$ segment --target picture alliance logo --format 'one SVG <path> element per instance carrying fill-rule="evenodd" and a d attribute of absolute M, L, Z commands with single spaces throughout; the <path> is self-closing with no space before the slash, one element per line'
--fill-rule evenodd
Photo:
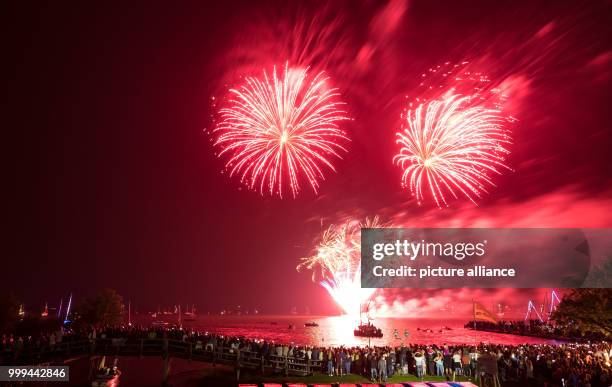
<path fill-rule="evenodd" d="M 396 240 L 395 242 L 389 243 L 374 243 L 372 251 L 372 259 L 379 261 L 387 257 L 408 257 L 412 262 L 418 257 L 440 257 L 453 258 L 459 261 L 471 257 L 482 257 L 486 252 L 487 240 L 476 242 L 458 242 L 454 243 L 448 242 L 428 242 L 424 240 L 417 242 L 411 242 L 407 240 Z"/>

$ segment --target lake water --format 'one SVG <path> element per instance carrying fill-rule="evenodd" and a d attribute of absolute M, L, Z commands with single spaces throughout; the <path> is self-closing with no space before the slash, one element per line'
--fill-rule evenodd
<path fill-rule="evenodd" d="M 353 330 L 359 323 L 348 316 L 244 316 L 198 316 L 195 321 L 183 321 L 183 328 L 232 336 L 236 336 L 302 345 L 325 345 L 344 346 L 368 345 L 368 338 L 354 337 Z M 556 341 L 524 336 L 474 331 L 463 328 L 466 320 L 452 319 L 448 320 L 412 318 L 378 318 L 371 322 L 383 331 L 383 338 L 371 338 L 371 345 L 399 345 L 403 343 L 434 344 L 471 344 L 475 343 L 520 344 L 526 343 L 539 344 L 547 343 L 551 344 L 560 343 Z M 149 325 L 154 319 L 146 315 L 137 315 L 133 322 L 137 324 Z M 177 316 L 164 316 L 154 320 L 163 320 L 172 323 L 177 323 Z M 303 323 L 315 321 L 319 327 L 305 327 Z M 296 329 L 289 329 L 290 324 L 294 325 Z M 427 332 L 422 329 L 430 329 L 434 332 Z M 409 337 L 403 336 L 406 330 Z M 399 333 L 396 338 L 394 330 Z"/>

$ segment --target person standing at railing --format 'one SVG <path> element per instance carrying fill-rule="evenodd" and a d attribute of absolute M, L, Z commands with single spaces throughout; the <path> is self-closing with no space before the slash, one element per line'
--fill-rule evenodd
<path fill-rule="evenodd" d="M 333 376 L 334 369 L 333 364 L 333 354 L 331 350 L 328 350 L 327 354 L 326 355 L 327 371 L 327 375 L 329 376 Z"/>
<path fill-rule="evenodd" d="M 401 372 L 402 375 L 407 374 L 407 349 L 402 342 L 399 353 L 399 360 Z"/>
<path fill-rule="evenodd" d="M 208 352 L 212 352 L 214 351 L 214 347 L 213 342 L 214 336 L 211 336 L 208 340 L 205 347 L 205 351 Z"/>
<path fill-rule="evenodd" d="M 384 383 L 387 379 L 386 362 L 386 355 L 382 353 L 378 360 L 378 365 L 379 381 Z"/>
<path fill-rule="evenodd" d="M 425 362 L 424 369 L 424 374 L 429 375 L 434 375 L 435 373 L 435 363 L 433 359 L 435 354 L 433 350 L 429 345 L 424 351 Z"/>
<path fill-rule="evenodd" d="M 264 341 L 262 346 L 260 348 L 260 354 L 262 358 L 263 359 L 267 360 L 269 358 L 270 346 L 268 342 L 266 341 Z"/>
<path fill-rule="evenodd" d="M 319 348 L 317 347 L 313 347 L 311 353 L 311 359 L 315 361 L 318 361 L 319 359 Z"/>
<path fill-rule="evenodd" d="M 353 355 L 352 351 L 348 350 L 347 349 L 347 354 L 345 362 L 345 372 L 347 375 L 351 373 L 351 370 L 353 362 Z"/>
<path fill-rule="evenodd" d="M 460 349 L 456 351 L 455 351 L 452 356 L 452 362 L 453 368 L 452 366 L 453 375 L 461 375 L 462 371 L 461 358 L 462 360 L 461 349 Z"/>
<path fill-rule="evenodd" d="M 52 332 L 49 337 L 49 341 L 48 343 L 50 351 L 52 351 L 53 352 L 55 350 L 56 340 L 55 334 Z"/>
<path fill-rule="evenodd" d="M 354 374 L 363 374 L 363 370 L 362 359 L 359 353 L 359 351 L 355 351 L 352 353 L 351 372 Z"/>
<path fill-rule="evenodd" d="M 529 357 L 526 357 L 525 362 L 526 377 L 529 381 L 530 380 L 534 378 L 534 370 L 533 363 Z"/>
<path fill-rule="evenodd" d="M 468 350 L 466 346 L 463 351 L 462 353 L 461 360 L 463 371 L 463 375 L 466 376 L 471 377 L 472 375 L 470 366 L 471 360 L 471 358 Z"/>
<path fill-rule="evenodd" d="M 436 376 L 443 376 L 444 374 L 444 368 L 443 357 L 441 353 L 439 352 L 437 352 L 434 358 L 434 360 L 436 367 Z"/>
<path fill-rule="evenodd" d="M 377 380 L 378 376 L 377 368 L 377 364 L 378 360 L 376 355 L 374 351 L 368 356 L 368 360 L 370 371 L 371 380 L 374 382 Z"/>
<path fill-rule="evenodd" d="M 15 357 L 18 357 L 23 349 L 24 347 L 24 342 L 23 337 L 19 336 L 15 342 Z"/>
<path fill-rule="evenodd" d="M 423 378 L 424 374 L 423 370 L 425 365 L 425 358 L 421 352 L 417 351 L 414 356 L 415 362 L 416 372 L 416 376 L 419 378 Z"/>
<path fill-rule="evenodd" d="M 241 351 L 239 346 L 238 345 L 235 349 L 235 367 L 237 379 L 238 380 L 240 379 L 241 361 Z"/>
<path fill-rule="evenodd" d="M 392 377 L 394 373 L 395 361 L 395 353 L 392 349 L 388 354 L 386 358 L 387 374 L 388 377 Z"/>
<path fill-rule="evenodd" d="M 342 349 L 338 349 L 335 354 L 335 358 L 336 372 L 337 375 L 342 376 L 344 371 L 343 368 L 345 359 L 345 355 L 343 350 Z"/>

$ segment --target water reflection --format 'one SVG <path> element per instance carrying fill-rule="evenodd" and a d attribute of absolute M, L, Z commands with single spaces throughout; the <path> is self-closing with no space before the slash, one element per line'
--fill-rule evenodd
<path fill-rule="evenodd" d="M 531 343 L 535 344 L 554 343 L 556 341 L 530 337 L 486 332 L 477 332 L 463 328 L 464 320 L 393 318 L 378 318 L 371 322 L 383 331 L 383 338 L 367 338 L 355 337 L 353 331 L 360 322 L 347 315 L 326 317 L 304 316 L 198 316 L 195 321 L 184 322 L 184 328 L 212 332 L 225 335 L 241 336 L 256 339 L 265 339 L 271 341 L 303 345 L 366 346 L 370 340 L 371 345 L 387 345 L 398 346 L 403 343 L 434 344 L 470 344 L 482 342 L 505 344 L 514 344 Z M 151 317 L 139 315 L 135 324 L 150 325 Z M 311 327 L 303 326 L 307 322 L 316 322 L 319 326 Z M 289 328 L 290 323 L 295 329 Z"/>

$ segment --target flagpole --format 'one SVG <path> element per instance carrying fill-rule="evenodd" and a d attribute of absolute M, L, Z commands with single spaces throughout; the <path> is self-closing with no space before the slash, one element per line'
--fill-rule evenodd
<path fill-rule="evenodd" d="M 474 299 L 472 299 L 473 307 L 473 326 L 474 336 L 473 334 L 474 340 L 474 345 L 476 348 L 477 344 L 477 340 L 476 335 L 477 334 L 476 329 L 476 316 L 475 307 L 475 303 Z"/>
<path fill-rule="evenodd" d="M 475 307 L 475 303 L 474 299 L 472 299 L 473 307 L 473 326 L 475 332 L 476 330 L 476 318 Z"/>
<path fill-rule="evenodd" d="M 61 316 L 61 314 L 63 303 L 63 299 L 60 299 L 59 310 L 58 308 L 57 315 L 58 320 Z"/>

